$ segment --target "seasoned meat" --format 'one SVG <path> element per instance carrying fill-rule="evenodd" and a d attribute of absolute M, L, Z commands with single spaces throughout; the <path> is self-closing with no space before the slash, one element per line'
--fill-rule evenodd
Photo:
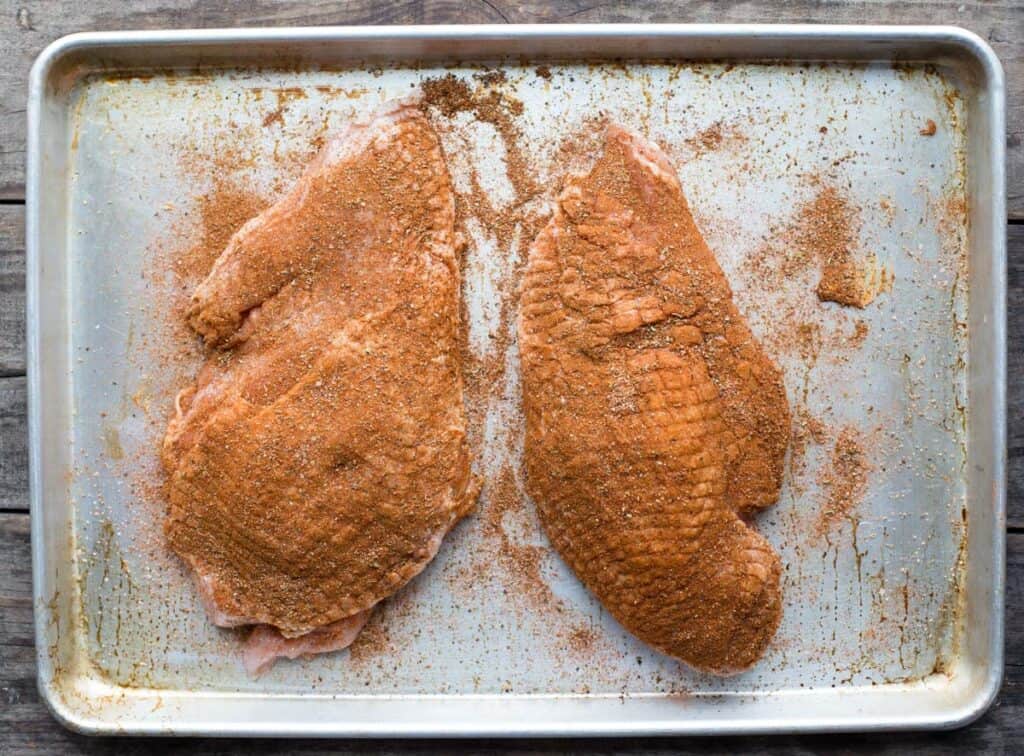
<path fill-rule="evenodd" d="M 532 244 L 523 285 L 520 336 L 528 487 L 552 543 L 583 582 L 629 631 L 653 646 L 700 669 L 726 674 L 744 669 L 759 659 L 780 621 L 780 561 L 772 547 L 742 519 L 778 499 L 788 438 L 789 412 L 780 373 L 756 341 L 733 302 L 729 285 L 694 223 L 674 171 L 660 149 L 614 126 L 607 133 L 603 153 L 587 176 L 569 178 L 550 221 Z"/>
<path fill-rule="evenodd" d="M 254 633 L 248 657 L 251 668 L 266 666 L 266 652 L 285 656 L 340 647 L 355 638 L 368 610 L 416 576 L 434 556 L 445 533 L 475 505 L 466 440 L 459 342 L 459 273 L 454 234 L 454 197 L 437 136 L 419 108 L 407 102 L 392 104 L 329 141 L 286 197 L 246 224 L 235 234 L 194 296 L 188 321 L 213 349 L 194 386 L 182 392 L 162 448 L 170 505 L 165 530 L 171 547 L 192 567 L 213 621 L 220 625 L 267 625 Z"/>

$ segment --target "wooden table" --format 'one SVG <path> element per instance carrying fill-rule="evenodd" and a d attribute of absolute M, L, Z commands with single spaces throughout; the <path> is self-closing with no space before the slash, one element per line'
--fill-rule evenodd
<path fill-rule="evenodd" d="M 1019 422 L 1024 414 L 1024 312 L 1024 175 L 1024 3 L 1019 0 L 973 1 L 915 0 L 891 3 L 868 0 L 787 0 L 778 4 L 751 0 L 648 0 L 626 4 L 593 0 L 429 0 L 322 2 L 243 0 L 91 0 L 63 3 L 58 0 L 2 0 L 0 19 L 0 275 L 0 756 L 27 753 L 154 753 L 389 752 L 410 750 L 448 754 L 456 743 L 336 742 L 92 739 L 68 733 L 50 718 L 36 691 L 32 616 L 26 446 L 24 324 L 24 240 L 25 104 L 28 68 L 46 43 L 72 31 L 282 25 L 550 22 L 775 22 L 960 24 L 990 42 L 1006 68 L 1009 97 L 1007 146 L 1009 217 L 1009 463 L 1006 668 L 1004 685 L 996 704 L 979 722 L 958 732 L 726 739 L 491 742 L 470 744 L 465 750 L 480 751 L 619 753 L 741 751 L 765 752 L 778 749 L 865 751 L 1013 752 L 1024 747 L 1024 611 L 1024 427 Z"/>

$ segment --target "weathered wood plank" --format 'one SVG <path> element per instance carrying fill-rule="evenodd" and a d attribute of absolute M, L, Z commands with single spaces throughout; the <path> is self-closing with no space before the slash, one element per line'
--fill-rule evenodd
<path fill-rule="evenodd" d="M 5 65 L 0 68 L 0 197 L 17 199 L 24 197 L 25 110 L 27 73 L 32 62 L 46 44 L 67 33 L 88 30 L 343 24 L 558 22 L 712 22 L 954 24 L 973 30 L 993 46 L 1006 68 L 1008 94 L 1008 181 L 1010 216 L 1024 217 L 1024 6 L 1017 1 L 987 2 L 979 0 L 918 0 L 894 4 L 877 0 L 790 0 L 784 3 L 764 3 L 745 0 L 639 0 L 632 2 L 602 2 L 591 0 L 409 0 L 384 4 L 375 0 L 356 0 L 310 3 L 297 0 L 230 0 L 214 3 L 197 0 L 149 0 L 129 6 L 119 0 L 93 0 L 83 3 L 67 3 L 60 0 L 11 0 L 0 22 L 0 43 L 5 51 Z"/>
<path fill-rule="evenodd" d="M 23 374 L 25 370 L 25 269 L 24 207 L 19 205 L 1 205 L 0 210 L 0 377 Z"/>
<path fill-rule="evenodd" d="M 29 707 L 26 711 L 33 716 L 35 707 L 39 706 L 34 683 L 34 646 L 32 624 L 31 581 L 31 563 L 29 537 L 29 515 L 22 513 L 0 513 L 0 574 L 0 743 L 3 743 L 4 724 L 20 714 L 15 708 L 23 703 Z M 6 753 L 4 745 L 0 745 L 0 752 Z"/>
<path fill-rule="evenodd" d="M 770 737 L 715 739 L 560 740 L 460 743 L 449 741 L 399 743 L 392 741 L 283 741 L 259 740 L 246 742 L 209 739 L 166 741 L 139 739 L 89 739 L 65 731 L 50 718 L 36 691 L 32 625 L 29 530 L 27 514 L 0 514 L 0 623 L 0 751 L 7 756 L 37 756 L 41 754 L 120 754 L 144 756 L 166 753 L 185 753 L 202 756 L 240 751 L 251 754 L 404 753 L 447 754 L 463 749 L 477 753 L 679 754 L 736 753 L 766 754 L 792 748 L 806 752 L 839 751 L 844 753 L 945 754 L 1016 752 L 1024 733 L 1024 535 L 1010 535 L 1008 553 L 1006 677 L 1001 695 L 992 710 L 973 726 L 951 733 L 931 733 Z"/>
<path fill-rule="evenodd" d="M 1008 227 L 1007 358 L 1007 440 L 1008 444 L 1007 485 L 1007 513 L 1008 525 L 1012 527 L 1024 527 L 1024 225 L 1012 225 Z"/>
<path fill-rule="evenodd" d="M 26 379 L 22 377 L 0 378 L 0 512 L 7 510 L 28 511 L 28 471 L 26 399 Z M 0 556 L 5 553 L 0 549 Z"/>

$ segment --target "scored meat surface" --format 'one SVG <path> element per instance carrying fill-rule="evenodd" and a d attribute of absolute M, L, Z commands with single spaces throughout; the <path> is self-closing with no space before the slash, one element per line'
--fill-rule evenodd
<path fill-rule="evenodd" d="M 459 273 L 454 230 L 454 197 L 437 136 L 414 102 L 398 102 L 351 126 L 325 146 L 288 195 L 237 231 L 193 297 L 188 321 L 213 349 L 194 386 L 181 393 L 164 441 L 162 458 L 168 477 L 169 511 L 164 528 L 171 547 L 191 566 L 212 620 L 222 626 L 257 625 L 245 653 L 246 667 L 256 672 L 277 658 L 337 649 L 351 643 L 374 605 L 415 577 L 435 555 L 445 534 L 476 503 L 465 430 L 459 338 Z"/>
<path fill-rule="evenodd" d="M 551 220 L 532 244 L 523 283 L 520 326 L 527 485 L 550 540 L 583 582 L 627 629 L 647 643 L 699 669 L 728 675 L 750 666 L 761 656 L 781 620 L 780 560 L 767 541 L 742 519 L 778 499 L 789 435 L 789 411 L 779 370 L 761 349 L 733 302 L 730 287 L 693 221 L 676 175 L 660 149 L 614 126 L 608 130 L 602 154 L 588 175 L 568 179 Z"/>

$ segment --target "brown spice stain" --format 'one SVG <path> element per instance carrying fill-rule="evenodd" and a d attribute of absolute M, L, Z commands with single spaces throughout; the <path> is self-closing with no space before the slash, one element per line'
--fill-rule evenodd
<path fill-rule="evenodd" d="M 265 128 L 277 123 L 284 125 L 284 114 L 290 104 L 294 101 L 307 98 L 306 92 L 303 88 L 295 87 L 289 87 L 287 88 L 280 88 L 273 90 L 277 98 L 277 107 L 266 115 L 262 121 L 262 126 Z M 262 99 L 262 91 L 259 98 Z"/>
<path fill-rule="evenodd" d="M 318 85 L 314 87 L 316 92 L 329 97 L 334 97 L 343 96 L 348 99 L 359 99 L 368 94 L 369 90 L 361 87 L 348 88 L 326 85 Z"/>
<path fill-rule="evenodd" d="M 945 194 L 940 205 L 942 216 L 940 220 L 940 228 L 947 229 L 963 229 L 968 223 L 968 204 L 967 199 L 963 191 L 950 191 Z"/>
<path fill-rule="evenodd" d="M 297 100 L 306 99 L 307 94 L 304 88 L 300 87 L 282 87 L 273 90 L 279 101 L 285 103 Z"/>
<path fill-rule="evenodd" d="M 279 123 L 283 126 L 284 125 L 283 108 L 280 106 L 267 114 L 262 121 L 262 126 L 266 128 L 275 123 Z"/>
<path fill-rule="evenodd" d="M 923 136 L 930 137 L 935 135 L 937 131 L 937 125 L 933 119 L 927 119 L 925 126 L 920 129 L 919 133 Z"/>
<path fill-rule="evenodd" d="M 890 197 L 884 196 L 879 198 L 878 205 L 884 215 L 887 225 L 891 226 L 895 219 L 896 209 L 893 201 Z"/>

